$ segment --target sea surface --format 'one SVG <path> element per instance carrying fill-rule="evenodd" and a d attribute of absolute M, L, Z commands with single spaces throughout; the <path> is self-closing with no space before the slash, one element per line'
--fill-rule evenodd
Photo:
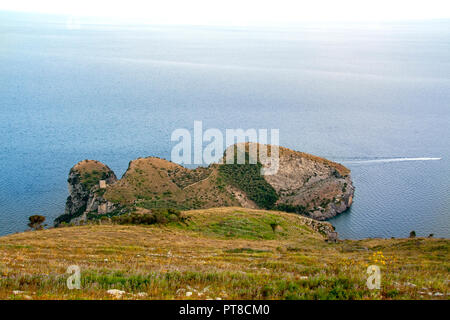
<path fill-rule="evenodd" d="M 28 216 L 35 214 L 45 215 L 49 224 L 63 212 L 67 195 L 67 175 L 73 165 L 82 159 L 94 159 L 104 162 L 121 177 L 131 159 L 153 155 L 169 159 L 174 142 L 170 140 L 172 131 L 178 128 L 192 129 L 194 120 L 202 120 L 204 128 L 255 128 L 280 129 L 280 145 L 342 162 L 350 168 L 356 189 L 354 203 L 350 210 L 332 219 L 341 238 L 390 237 L 406 237 L 412 229 L 420 236 L 450 237 L 450 21 L 403 22 L 379 24 L 313 24 L 284 27 L 246 27 L 162 26 L 100 23 L 74 18 L 0 12 L 0 236 L 25 230 Z"/>

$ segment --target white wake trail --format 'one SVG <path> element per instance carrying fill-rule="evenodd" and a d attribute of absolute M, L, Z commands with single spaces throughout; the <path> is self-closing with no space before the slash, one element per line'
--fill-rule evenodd
<path fill-rule="evenodd" d="M 435 161 L 442 160 L 442 158 L 434 157 L 421 157 L 417 158 L 392 158 L 382 159 L 362 160 L 358 160 L 342 161 L 342 163 L 356 164 L 371 163 L 387 163 L 394 162 L 415 161 Z"/>

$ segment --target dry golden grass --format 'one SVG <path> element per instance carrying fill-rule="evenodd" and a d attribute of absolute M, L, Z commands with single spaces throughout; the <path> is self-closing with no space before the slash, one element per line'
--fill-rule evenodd
<path fill-rule="evenodd" d="M 125 291 L 121 298 L 128 299 L 246 299 L 449 299 L 449 239 L 370 239 L 329 244 L 317 233 L 305 226 L 300 218 L 294 214 L 239 208 L 217 208 L 184 212 L 190 218 L 187 224 L 159 226 L 88 225 L 28 232 L 0 237 L 0 299 L 114 299 L 106 291 L 113 288 Z M 366 286 L 366 269 L 369 264 L 379 264 L 382 274 L 382 290 L 368 290 Z M 71 265 L 78 265 L 81 269 L 82 286 L 80 290 L 69 290 L 66 286 L 66 268 Z M 274 223 L 282 227 L 274 233 L 269 224 Z"/>
<path fill-rule="evenodd" d="M 166 160 L 152 157 L 136 159 L 131 162 L 129 167 L 123 178 L 113 185 L 109 186 L 104 196 L 108 200 L 125 205 L 131 205 L 135 203 L 139 206 L 148 208 L 163 207 L 171 207 L 183 209 L 190 208 L 199 208 L 216 207 L 234 205 L 238 205 L 238 202 L 227 192 L 225 188 L 219 186 L 217 168 L 208 169 L 202 168 L 191 170 Z"/>
<path fill-rule="evenodd" d="M 77 171 L 82 175 L 86 173 L 91 173 L 92 171 L 105 172 L 109 171 L 110 170 L 107 166 L 100 162 L 96 160 L 85 160 L 78 162 L 73 168 L 73 170 Z"/>

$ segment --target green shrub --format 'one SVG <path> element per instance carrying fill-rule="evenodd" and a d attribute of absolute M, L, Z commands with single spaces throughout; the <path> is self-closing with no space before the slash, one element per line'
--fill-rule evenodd
<path fill-rule="evenodd" d="M 119 224 L 146 225 L 159 224 L 166 224 L 170 222 L 182 222 L 186 219 L 182 216 L 180 211 L 172 208 L 156 208 L 152 209 L 150 213 L 145 213 L 141 214 L 134 212 L 122 215 L 112 217 L 112 222 Z"/>
<path fill-rule="evenodd" d="M 301 214 L 305 215 L 308 213 L 305 207 L 300 205 L 294 205 L 282 203 L 277 205 L 274 208 L 275 210 L 288 212 L 293 213 Z"/>
<path fill-rule="evenodd" d="M 249 164 L 249 153 L 245 152 L 245 164 L 237 164 L 237 152 L 235 152 L 235 159 L 233 164 L 224 164 L 219 167 L 219 172 L 223 180 L 245 192 L 249 199 L 255 202 L 260 208 L 271 209 L 279 198 L 275 190 L 264 178 L 261 173 L 262 164 L 258 162 L 255 164 Z"/>
<path fill-rule="evenodd" d="M 86 205 L 84 205 L 75 212 L 76 213 L 70 214 L 63 214 L 57 217 L 54 221 L 54 225 L 57 226 L 64 222 L 66 223 L 70 223 L 71 220 L 82 215 L 86 209 Z"/>
<path fill-rule="evenodd" d="M 33 230 L 40 230 L 44 228 L 43 224 L 46 218 L 44 216 L 38 215 L 34 215 L 29 217 L 29 221 L 28 226 Z"/>

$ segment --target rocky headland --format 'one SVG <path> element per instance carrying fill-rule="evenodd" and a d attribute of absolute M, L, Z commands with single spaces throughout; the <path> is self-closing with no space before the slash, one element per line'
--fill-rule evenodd
<path fill-rule="evenodd" d="M 270 175 L 260 175 L 260 169 L 267 165 L 263 162 L 238 164 L 213 164 L 207 167 L 201 167 L 191 170 L 172 162 L 154 157 L 141 158 L 131 161 L 127 170 L 121 179 L 117 179 L 115 173 L 103 163 L 93 160 L 84 160 L 76 164 L 69 172 L 68 184 L 69 194 L 66 203 L 65 213 L 55 220 L 56 225 L 63 223 L 78 223 L 104 216 L 120 215 L 132 211 L 151 210 L 155 208 L 174 208 L 182 210 L 237 206 L 258 209 L 267 209 L 297 213 L 303 216 L 317 220 L 326 220 L 348 209 L 352 205 L 354 190 L 349 169 L 340 164 L 308 154 L 279 147 L 279 167 L 277 173 Z M 247 154 L 250 144 L 246 144 L 244 149 Z"/>

